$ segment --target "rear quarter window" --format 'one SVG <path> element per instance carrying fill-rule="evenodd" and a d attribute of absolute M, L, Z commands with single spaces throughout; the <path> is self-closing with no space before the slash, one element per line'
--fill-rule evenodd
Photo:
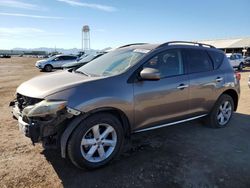
<path fill-rule="evenodd" d="M 213 70 L 213 64 L 210 58 L 205 50 L 195 49 L 185 49 L 183 52 L 185 64 L 187 65 L 188 69 L 188 73 L 194 73 L 205 72 Z"/>
<path fill-rule="evenodd" d="M 214 64 L 214 69 L 218 69 L 222 63 L 224 58 L 224 54 L 218 52 L 212 51 L 208 51 L 208 53 L 212 59 Z"/>

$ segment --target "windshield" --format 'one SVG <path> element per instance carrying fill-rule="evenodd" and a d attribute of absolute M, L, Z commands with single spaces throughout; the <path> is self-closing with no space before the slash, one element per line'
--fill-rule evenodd
<path fill-rule="evenodd" d="M 95 54 L 91 54 L 87 56 L 82 58 L 79 62 L 80 63 L 82 63 L 90 61 L 97 55 Z"/>
<path fill-rule="evenodd" d="M 139 61 L 148 51 L 149 50 L 133 50 L 129 49 L 131 50 L 118 50 L 110 52 L 92 61 L 84 66 L 80 67 L 77 71 L 77 72 L 81 72 L 90 76 L 106 76 L 115 75 L 125 71 L 131 67 Z"/>
<path fill-rule="evenodd" d="M 46 59 L 50 61 L 56 58 L 57 57 L 59 56 L 56 55 L 52 56 Z"/>

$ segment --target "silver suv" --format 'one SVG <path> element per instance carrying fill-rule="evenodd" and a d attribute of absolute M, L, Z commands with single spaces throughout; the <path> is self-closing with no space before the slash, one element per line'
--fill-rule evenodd
<path fill-rule="evenodd" d="M 65 64 L 75 62 L 77 60 L 77 56 L 70 55 L 66 55 L 60 54 L 61 55 L 56 55 L 44 60 L 40 60 L 36 62 L 36 67 L 46 72 L 50 72 L 54 69 L 59 69 L 64 67 L 61 67 Z"/>
<path fill-rule="evenodd" d="M 228 126 L 233 113 L 237 108 L 240 93 L 239 76 L 235 74 L 223 52 L 211 46 L 204 44 L 178 41 L 180 42 L 170 42 L 158 45 L 148 44 L 132 44 L 123 46 L 96 59 L 74 71 L 70 70 L 38 76 L 22 84 L 17 88 L 16 99 L 9 104 L 13 107 L 13 115 L 17 118 L 20 129 L 33 143 L 42 142 L 45 147 L 53 145 L 60 147 L 62 158 L 68 156 L 74 165 L 78 167 L 96 168 L 106 164 L 117 156 L 122 147 L 125 138 L 131 134 L 168 126 L 200 118 L 206 119 L 206 124 L 212 127 L 219 128 Z"/>
<path fill-rule="evenodd" d="M 244 59 L 242 55 L 243 54 L 237 53 L 232 53 L 234 54 L 230 53 L 227 53 L 226 55 L 228 58 L 230 63 L 233 68 L 237 68 L 238 70 L 242 70 L 244 67 Z"/>

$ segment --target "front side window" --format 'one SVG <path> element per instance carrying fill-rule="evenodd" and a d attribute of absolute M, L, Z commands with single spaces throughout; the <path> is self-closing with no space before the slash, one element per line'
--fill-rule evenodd
<path fill-rule="evenodd" d="M 154 68 L 159 70 L 161 77 L 162 78 L 180 75 L 184 73 L 183 69 L 183 65 L 180 51 L 178 50 L 168 50 L 166 51 L 161 53 L 155 56 L 148 61 L 144 66 L 144 68 Z"/>
<path fill-rule="evenodd" d="M 58 56 L 60 57 L 57 57 L 53 60 L 55 61 L 59 61 L 63 60 L 63 56 Z"/>
<path fill-rule="evenodd" d="M 184 52 L 184 57 L 185 61 L 188 66 L 188 73 L 194 73 L 205 72 L 213 70 L 213 65 L 210 59 L 210 58 L 205 50 L 187 49 L 185 49 Z"/>

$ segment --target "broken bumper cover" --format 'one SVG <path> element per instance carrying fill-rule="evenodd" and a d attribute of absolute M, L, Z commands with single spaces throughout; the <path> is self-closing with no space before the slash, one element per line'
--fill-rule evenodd
<path fill-rule="evenodd" d="M 12 113 L 14 117 L 14 118 L 18 120 L 18 126 L 21 133 L 28 137 L 30 137 L 29 134 L 29 124 L 25 122 L 24 122 L 19 109 L 17 105 L 14 105 L 12 109 Z M 14 104 L 10 103 L 10 106 Z"/>
<path fill-rule="evenodd" d="M 81 113 L 73 109 L 69 108 L 60 109 L 57 113 L 40 117 L 29 117 L 24 113 L 23 112 L 24 110 L 21 112 L 16 101 L 13 101 L 9 104 L 12 108 L 12 113 L 15 119 L 17 119 L 20 132 L 25 135 L 25 136 L 30 138 L 33 144 L 38 142 L 40 141 L 44 141 L 46 138 L 56 136 L 61 128 L 63 127 L 62 125 L 65 120 L 74 116 L 74 115 L 78 115 Z"/>
<path fill-rule="evenodd" d="M 25 136 L 30 138 L 33 144 L 39 141 L 40 139 L 40 131 L 39 133 L 40 125 L 38 124 L 32 123 L 31 121 L 28 123 L 23 120 L 24 119 L 21 112 L 20 111 L 17 105 L 15 104 L 12 109 L 12 113 L 14 118 L 17 119 L 18 123 L 18 126 L 21 133 L 25 135 Z M 14 104 L 11 101 L 10 106 Z M 26 119 L 27 121 L 27 118 Z"/>

